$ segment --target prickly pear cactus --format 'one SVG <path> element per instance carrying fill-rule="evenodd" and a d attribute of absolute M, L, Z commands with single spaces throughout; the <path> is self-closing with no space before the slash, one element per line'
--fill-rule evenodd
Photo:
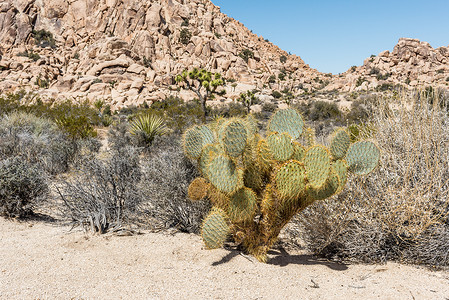
<path fill-rule="evenodd" d="M 267 258 L 267 252 L 276 240 L 282 228 L 289 222 L 292 217 L 316 201 L 325 199 L 337 194 L 344 189 L 349 172 L 358 175 L 366 175 L 375 169 L 379 162 L 380 150 L 373 141 L 362 141 L 351 144 L 349 135 L 345 129 L 337 129 L 332 136 L 328 147 L 315 144 L 314 130 L 304 127 L 304 121 L 296 110 L 289 108 L 275 112 L 268 124 L 265 138 L 258 134 L 257 123 L 251 115 L 244 118 L 220 119 L 209 125 L 195 126 L 187 130 L 183 137 L 183 144 L 186 155 L 197 162 L 202 176 L 191 182 L 187 195 L 194 201 L 209 199 L 214 206 L 204 221 L 202 229 L 202 237 L 208 249 L 220 248 L 226 240 L 231 237 L 259 260 L 265 262 Z M 305 146 L 297 141 L 301 136 L 307 141 Z"/>

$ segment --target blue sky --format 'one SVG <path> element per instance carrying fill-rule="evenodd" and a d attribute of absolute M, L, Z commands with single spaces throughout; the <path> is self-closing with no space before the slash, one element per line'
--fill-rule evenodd
<path fill-rule="evenodd" d="M 364 59 L 385 50 L 392 50 L 400 37 L 416 38 L 422 41 L 427 41 L 435 48 L 449 45 L 449 0 L 430 0 L 426 1 L 404 0 L 377 1 L 355 0 L 280 0 L 274 1 L 258 0 L 211 0 L 214 4 L 221 7 L 221 11 L 231 17 L 241 22 L 255 33 L 269 40 L 284 50 L 300 56 L 306 63 L 322 72 L 329 72 L 337 74 L 345 71 L 353 65 L 361 65 Z"/>

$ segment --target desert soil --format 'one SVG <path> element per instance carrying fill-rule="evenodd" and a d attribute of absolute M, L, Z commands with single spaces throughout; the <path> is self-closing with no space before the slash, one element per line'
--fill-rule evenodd
<path fill-rule="evenodd" d="M 145 233 L 140 235 L 126 236 L 109 235 L 97 236 L 84 233 L 80 230 L 55 224 L 39 222 L 19 222 L 0 219 L 0 299 L 236 299 L 449 299 L 449 271 L 432 271 L 426 268 L 390 263 L 382 265 L 347 265 L 317 259 L 300 251 L 278 249 L 271 252 L 269 262 L 264 264 L 242 255 L 237 251 L 204 249 L 199 236 L 180 233 Z"/>

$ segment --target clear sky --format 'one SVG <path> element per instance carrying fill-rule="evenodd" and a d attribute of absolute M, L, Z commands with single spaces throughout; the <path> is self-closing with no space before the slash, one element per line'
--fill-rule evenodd
<path fill-rule="evenodd" d="M 239 21 L 256 34 L 261 35 L 286 51 L 300 56 L 306 63 L 322 72 L 330 72 L 336 74 L 344 72 L 353 65 L 363 65 L 363 60 L 372 54 L 376 55 L 384 50 L 392 50 L 400 37 L 409 37 L 428 42 L 435 48 L 449 45 L 449 0 L 382 0 L 378 1 L 354 0 L 281 0 L 272 1 L 264 0 L 211 0 L 215 5 L 220 6 L 222 12 Z"/>

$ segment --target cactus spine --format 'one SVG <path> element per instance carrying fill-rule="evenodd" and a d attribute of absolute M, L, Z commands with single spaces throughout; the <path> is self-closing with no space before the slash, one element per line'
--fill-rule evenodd
<path fill-rule="evenodd" d="M 214 206 L 203 223 L 202 236 L 207 247 L 211 249 L 220 247 L 229 235 L 260 261 L 267 261 L 267 252 L 276 240 L 282 228 L 289 222 L 292 217 L 317 200 L 323 200 L 342 191 L 346 183 L 348 171 L 358 175 L 366 175 L 378 165 L 380 154 L 379 148 L 371 141 L 362 141 L 351 144 L 348 133 L 343 129 L 338 129 L 333 135 L 329 148 L 315 144 L 314 130 L 304 127 L 304 122 L 296 110 L 290 108 L 275 112 L 268 124 L 266 139 L 258 134 L 257 121 L 251 116 L 226 120 L 220 119 L 214 124 L 193 127 L 184 134 L 184 148 L 187 156 L 198 161 L 198 165 L 202 175 L 191 183 L 188 194 L 192 200 L 209 199 Z M 303 145 L 295 140 L 304 135 L 308 145 Z"/>

